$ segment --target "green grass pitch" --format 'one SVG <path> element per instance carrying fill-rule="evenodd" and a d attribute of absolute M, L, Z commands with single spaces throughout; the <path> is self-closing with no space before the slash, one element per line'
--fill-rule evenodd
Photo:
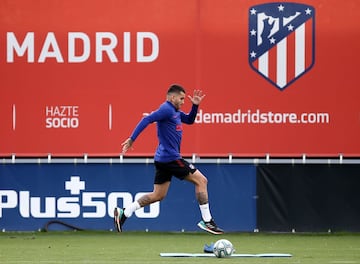
<path fill-rule="evenodd" d="M 120 234 L 113 232 L 83 231 L 66 231 L 62 232 L 54 231 L 50 232 L 8 232 L 0 233 L 0 263 L 129 263 L 133 264 L 140 263 L 227 263 L 259 263 L 263 264 L 276 263 L 299 263 L 303 264 L 312 263 L 320 264 L 327 263 L 337 264 L 352 263 L 360 263 L 360 234 L 341 233 L 319 234 L 305 234 L 237 233 L 232 233 L 216 236 L 201 232 L 191 233 L 125 232 Z M 228 259 L 206 258 L 166 258 L 158 256 L 160 252 L 202 253 L 204 245 L 215 241 L 224 237 L 232 242 L 238 254 L 279 253 L 289 253 L 294 256 L 290 258 L 234 258 Z"/>

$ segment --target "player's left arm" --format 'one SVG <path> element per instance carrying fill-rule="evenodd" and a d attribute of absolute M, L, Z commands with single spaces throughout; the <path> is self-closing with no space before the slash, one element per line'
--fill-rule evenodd
<path fill-rule="evenodd" d="M 190 112 L 188 113 L 190 114 L 186 114 L 182 112 L 181 113 L 181 121 L 184 123 L 189 124 L 193 124 L 195 120 L 197 113 L 199 105 L 205 96 L 201 90 L 194 90 L 193 95 L 194 96 L 188 95 L 188 97 L 192 103 L 193 104 Z"/>
<path fill-rule="evenodd" d="M 162 106 L 157 110 L 142 118 L 135 128 L 133 132 L 130 137 L 125 140 L 121 145 L 122 145 L 122 153 L 125 154 L 128 150 L 132 148 L 134 142 L 137 138 L 148 125 L 168 117 L 169 116 L 171 116 L 171 111 Z"/>

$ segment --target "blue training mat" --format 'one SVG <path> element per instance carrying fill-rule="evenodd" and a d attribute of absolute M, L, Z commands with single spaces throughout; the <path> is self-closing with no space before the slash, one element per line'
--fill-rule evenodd
<path fill-rule="evenodd" d="M 216 256 L 212 253 L 160 253 L 160 256 L 163 257 L 214 257 Z M 291 254 L 279 253 L 263 253 L 259 254 L 233 254 L 228 258 L 241 257 L 292 257 L 292 255 Z"/>

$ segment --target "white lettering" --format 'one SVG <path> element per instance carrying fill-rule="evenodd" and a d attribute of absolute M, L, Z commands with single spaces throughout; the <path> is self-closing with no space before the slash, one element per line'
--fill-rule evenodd
<path fill-rule="evenodd" d="M 40 197 L 30 197 L 30 201 L 31 215 L 35 218 L 53 218 L 56 216 L 55 212 L 56 206 L 55 208 L 56 201 L 55 197 L 45 197 L 45 210 L 42 211 L 41 208 L 41 201 Z"/>
<path fill-rule="evenodd" d="M 154 33 L 148 32 L 138 32 L 137 35 L 137 62 L 151 62 L 157 59 L 157 58 L 159 54 L 159 41 L 157 37 Z M 145 55 L 144 45 L 145 39 L 149 39 L 151 41 L 152 45 L 152 51 L 149 55 Z"/>
<path fill-rule="evenodd" d="M 118 62 L 118 60 L 114 52 L 114 50 L 118 42 L 116 37 L 113 33 L 107 32 L 97 32 L 96 35 L 96 62 L 103 62 L 103 53 L 105 52 L 109 58 L 111 62 Z M 104 43 L 104 42 L 108 42 L 109 43 Z"/>
<path fill-rule="evenodd" d="M 57 62 L 63 63 L 64 61 L 60 51 L 60 49 L 56 40 L 55 36 L 53 32 L 49 32 L 47 35 L 38 60 L 39 63 L 43 63 L 48 58 L 55 58 Z"/>
<path fill-rule="evenodd" d="M 231 113 L 227 112 L 218 112 L 208 113 L 204 112 L 200 109 L 196 117 L 195 121 L 196 123 L 213 124 L 220 124 L 222 123 L 227 124 L 231 123 L 236 124 L 283 124 L 287 123 L 292 124 L 326 124 L 330 123 L 330 114 L 328 113 L 315 112 L 303 113 L 298 114 L 293 112 L 278 112 L 266 111 L 262 112 L 260 109 L 252 110 L 248 110 L 244 112 L 239 109 L 235 112 Z M 144 117 L 147 113 L 143 113 Z"/>
<path fill-rule="evenodd" d="M 58 117 L 53 118 L 49 117 L 50 118 L 46 118 L 46 128 L 78 128 L 79 126 L 79 119 L 77 118 L 56 118 Z"/>
<path fill-rule="evenodd" d="M 46 116 L 47 116 L 45 120 L 45 127 L 48 128 L 78 128 L 79 126 L 79 106 L 69 106 L 63 105 L 65 106 L 46 106 L 45 111 Z"/>
<path fill-rule="evenodd" d="M 20 191 L 19 194 L 19 211 L 21 216 L 25 218 L 31 217 L 30 216 L 30 192 L 28 191 Z"/>
<path fill-rule="evenodd" d="M 106 193 L 102 192 L 84 192 L 82 196 L 83 204 L 84 207 L 91 207 L 95 208 L 94 212 L 84 212 L 83 215 L 86 218 L 95 218 L 104 217 L 106 214 L 106 206 L 104 202 L 102 201 L 95 201 L 94 198 L 105 198 Z"/>
<path fill-rule="evenodd" d="M 64 116 L 62 117 L 69 116 L 78 116 L 78 114 L 79 106 L 46 106 L 45 111 L 46 115 L 49 116 Z"/>
<path fill-rule="evenodd" d="M 26 35 L 24 40 L 22 44 L 20 46 L 19 44 L 14 33 L 15 32 L 8 32 L 7 35 L 7 62 L 9 63 L 13 63 L 14 61 L 14 53 L 15 51 L 18 56 L 23 56 L 27 50 L 27 62 L 33 63 L 34 61 L 34 32 L 28 32 Z"/>
<path fill-rule="evenodd" d="M 124 44 L 123 50 L 124 62 L 130 62 L 131 60 L 131 54 L 130 50 L 131 52 L 130 36 L 130 32 L 124 32 L 124 42 L 123 46 Z"/>
<path fill-rule="evenodd" d="M 15 208 L 17 205 L 17 193 L 13 190 L 1 190 L 0 193 L 0 219 L 2 216 L 2 212 L 4 208 Z"/>
<path fill-rule="evenodd" d="M 62 197 L 58 199 L 57 204 L 57 208 L 59 212 L 57 215 L 58 218 L 75 218 L 79 216 L 80 216 L 80 211 L 79 198 L 77 197 Z"/>
<path fill-rule="evenodd" d="M 84 62 L 89 58 L 90 54 L 90 40 L 88 36 L 84 33 L 80 32 L 70 32 L 68 35 L 68 62 L 73 63 L 77 63 Z M 75 54 L 77 49 L 76 50 L 77 45 L 76 44 L 77 40 L 81 41 L 83 49 L 81 50 L 84 51 L 80 54 Z"/>
<path fill-rule="evenodd" d="M 62 52 L 61 48 L 58 43 L 66 43 L 61 38 L 58 42 L 55 32 L 47 32 L 45 39 L 41 47 L 34 47 L 39 44 L 39 39 L 35 37 L 35 32 L 27 32 L 22 42 L 18 40 L 15 32 L 7 32 L 7 56 L 6 61 L 14 64 L 15 56 L 22 57 L 27 53 L 27 63 L 35 63 L 35 50 L 40 51 L 37 61 L 39 63 L 44 63 L 52 58 L 58 63 L 64 63 L 64 55 L 67 51 L 67 63 L 83 63 L 88 61 L 91 56 L 91 51 L 95 52 L 94 60 L 98 63 L 103 63 L 107 59 L 112 63 L 120 62 L 117 56 L 123 56 L 123 62 L 127 63 L 131 62 L 132 47 L 131 42 L 131 32 L 123 32 L 122 35 L 123 46 L 122 55 L 118 45 L 119 41 L 117 35 L 111 32 L 96 32 L 94 38 L 83 32 L 68 32 L 67 35 L 67 50 Z M 141 63 L 147 63 L 155 61 L 159 56 L 160 49 L 158 36 L 152 32 L 136 32 L 136 62 Z M 95 43 L 92 43 L 93 39 L 95 39 Z"/>
<path fill-rule="evenodd" d="M 107 195 L 105 192 L 82 192 L 82 196 L 81 200 L 78 196 L 66 197 L 32 197 L 29 191 L 21 191 L 18 193 L 14 190 L 0 190 L 0 220 L 4 215 L 5 211 L 17 208 L 22 218 L 76 218 L 81 216 L 84 218 L 102 218 L 106 216 L 106 214 L 112 218 L 114 207 L 118 206 L 125 207 L 131 204 L 134 200 L 138 200 L 143 195 L 148 192 L 143 192 L 137 193 L 133 199 L 132 193 L 124 192 L 112 192 Z M 160 203 L 156 202 L 145 208 L 141 208 L 135 212 L 136 216 L 140 218 L 157 218 L 160 214 Z"/>

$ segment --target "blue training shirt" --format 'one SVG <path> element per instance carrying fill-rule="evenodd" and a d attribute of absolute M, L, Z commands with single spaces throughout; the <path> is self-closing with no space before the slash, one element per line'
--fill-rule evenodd
<path fill-rule="evenodd" d="M 182 138 L 182 123 L 193 124 L 195 120 L 198 108 L 198 105 L 192 105 L 191 111 L 187 114 L 181 111 L 177 110 L 174 105 L 170 101 L 166 101 L 155 111 L 145 117 L 138 123 L 130 137 L 134 142 L 139 135 L 150 123 L 157 122 L 157 134 L 159 142 L 155 155 L 154 160 L 160 162 L 168 162 L 176 160 L 181 158 L 180 149 L 181 142 Z"/>

